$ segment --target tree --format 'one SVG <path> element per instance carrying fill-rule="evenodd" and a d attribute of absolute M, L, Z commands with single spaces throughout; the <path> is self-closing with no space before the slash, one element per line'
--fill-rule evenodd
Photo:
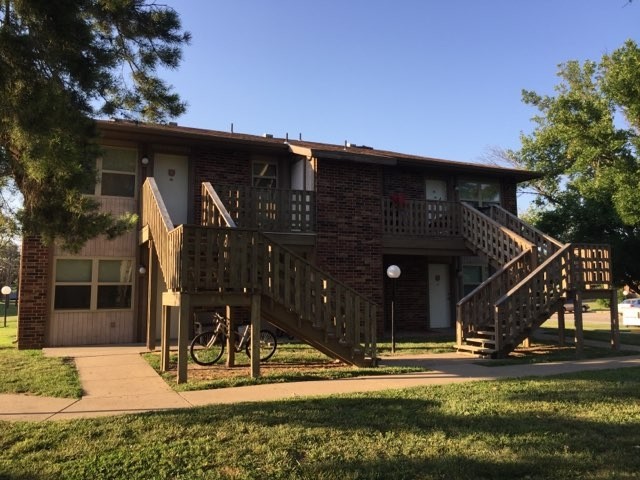
<path fill-rule="evenodd" d="M 559 75 L 561 82 L 556 88 L 556 96 L 540 95 L 531 91 L 523 91 L 523 101 L 537 108 L 540 114 L 533 118 L 535 128 L 531 134 L 521 136 L 521 150 L 507 152 L 511 161 L 523 167 L 540 172 L 543 177 L 530 183 L 538 194 L 529 216 L 539 228 L 566 242 L 599 242 L 612 244 L 614 267 L 614 281 L 640 288 L 640 138 L 640 49 L 631 39 L 610 55 L 605 55 L 599 63 L 570 61 L 560 66 Z"/>
<path fill-rule="evenodd" d="M 5 242 L 0 242 L 0 287 L 6 285 L 12 287 L 15 292 L 17 284 L 20 262 L 20 252 L 18 246 L 14 243 L 10 241 Z"/>
<path fill-rule="evenodd" d="M 117 116 L 154 122 L 163 122 L 184 112 L 185 106 L 167 84 L 158 77 L 159 68 L 176 68 L 181 58 L 181 47 L 190 40 L 189 33 L 182 32 L 178 15 L 173 9 L 146 0 L 0 0 L 0 187 L 15 185 L 23 196 L 24 204 L 17 217 L 24 233 L 40 235 L 47 243 L 58 239 L 66 249 L 77 250 L 90 238 L 103 233 L 112 238 L 135 224 L 135 216 L 129 215 L 119 218 L 100 212 L 97 202 L 83 193 L 89 191 L 96 180 L 95 159 L 99 155 L 94 118 Z"/>

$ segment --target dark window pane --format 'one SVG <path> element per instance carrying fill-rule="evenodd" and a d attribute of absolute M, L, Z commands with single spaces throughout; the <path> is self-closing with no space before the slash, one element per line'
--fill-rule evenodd
<path fill-rule="evenodd" d="M 101 189 L 101 195 L 107 196 L 134 197 L 135 185 L 135 175 L 127 174 L 110 173 L 102 172 Z"/>
<path fill-rule="evenodd" d="M 105 148 L 102 161 L 102 170 L 112 170 L 126 172 L 135 172 L 137 156 L 137 151 L 135 150 L 110 148 Z"/>
<path fill-rule="evenodd" d="M 55 292 L 54 309 L 90 309 L 91 285 L 57 285 L 55 288 Z"/>
<path fill-rule="evenodd" d="M 97 309 L 106 309 L 129 308 L 131 307 L 131 291 L 132 289 L 130 285 L 103 285 L 98 287 Z"/>

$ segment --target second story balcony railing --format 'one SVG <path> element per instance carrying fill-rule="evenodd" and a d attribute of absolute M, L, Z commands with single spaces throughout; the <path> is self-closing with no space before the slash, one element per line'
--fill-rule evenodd
<path fill-rule="evenodd" d="M 461 228 L 461 207 L 460 203 L 425 200 L 402 200 L 402 202 L 395 202 L 390 198 L 382 198 L 383 222 L 383 233 L 389 235 L 425 236 L 436 237 L 458 237 L 462 235 Z"/>
<path fill-rule="evenodd" d="M 215 189 L 230 215 L 239 228 L 255 229 L 268 232 L 297 233 L 315 233 L 316 217 L 315 192 L 311 191 L 281 189 L 259 188 L 248 186 L 214 184 Z"/>

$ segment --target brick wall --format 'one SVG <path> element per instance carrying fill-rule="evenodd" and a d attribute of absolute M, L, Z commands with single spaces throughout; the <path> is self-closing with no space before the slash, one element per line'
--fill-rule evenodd
<path fill-rule="evenodd" d="M 380 166 L 319 159 L 316 179 L 317 217 L 316 261 L 318 266 L 353 288 L 368 299 L 378 305 L 378 325 L 380 331 L 382 327 L 381 307 L 383 303 L 382 226 L 381 212 L 382 170 Z"/>
<path fill-rule="evenodd" d="M 405 170 L 394 167 L 384 167 L 383 193 L 386 197 L 394 193 L 401 193 L 405 195 L 408 200 L 425 200 L 425 173 L 411 170 Z"/>
<path fill-rule="evenodd" d="M 41 348 L 46 346 L 46 333 L 49 310 L 49 303 L 48 299 L 49 283 L 48 278 L 51 261 L 50 248 L 42 244 L 39 237 L 23 237 L 20 269 L 19 294 L 18 349 L 24 349 Z"/>
<path fill-rule="evenodd" d="M 395 311 L 394 315 L 396 332 L 426 332 L 428 325 L 428 289 L 427 260 L 426 256 L 391 255 L 384 258 L 385 274 L 384 278 L 385 304 L 385 332 L 391 332 L 391 303 L 393 295 L 393 282 L 395 282 Z M 389 279 L 386 275 L 386 267 L 396 264 L 401 270 L 401 276 L 395 280 Z"/>
<path fill-rule="evenodd" d="M 234 185 L 251 185 L 251 158 L 249 152 L 197 151 L 192 156 L 194 163 L 194 222 L 199 225 L 201 216 L 201 186 L 202 182 L 208 181 L 215 187 L 216 184 Z"/>
<path fill-rule="evenodd" d="M 517 216 L 517 197 L 516 184 L 509 182 L 503 182 L 502 187 L 502 207 Z"/>

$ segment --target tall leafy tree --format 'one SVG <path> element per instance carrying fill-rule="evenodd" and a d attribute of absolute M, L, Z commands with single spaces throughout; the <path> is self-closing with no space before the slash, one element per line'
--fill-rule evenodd
<path fill-rule="evenodd" d="M 523 91 L 524 102 L 537 108 L 539 114 L 533 118 L 535 126 L 531 134 L 521 136 L 521 150 L 508 152 L 512 161 L 519 165 L 543 173 L 542 178 L 531 183 L 538 196 L 529 217 L 542 229 L 566 242 L 599 242 L 612 244 L 615 281 L 640 288 L 640 50 L 634 41 L 629 40 L 621 47 L 598 62 L 589 61 L 582 63 L 571 61 L 561 65 L 559 71 L 560 82 L 557 86 L 555 95 L 541 95 L 531 91 Z"/>
<path fill-rule="evenodd" d="M 183 112 L 186 106 L 159 76 L 159 69 L 176 69 L 181 58 L 181 49 L 190 39 L 189 34 L 182 31 L 179 17 L 175 11 L 152 0 L 0 0 L 0 186 L 17 186 L 25 201 L 18 215 L 24 234 L 38 234 L 47 241 L 59 240 L 67 249 L 76 250 L 89 239 L 100 234 L 116 236 L 136 222 L 133 216 L 115 218 L 99 211 L 97 202 L 84 194 L 96 180 L 95 159 L 99 153 L 94 118 L 114 116 L 160 123 Z"/>

